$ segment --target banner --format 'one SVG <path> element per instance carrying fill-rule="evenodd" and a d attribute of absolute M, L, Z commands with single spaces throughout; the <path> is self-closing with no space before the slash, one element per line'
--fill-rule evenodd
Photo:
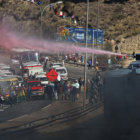
<path fill-rule="evenodd" d="M 75 43 L 82 43 L 82 44 L 84 43 L 85 45 L 86 39 L 86 29 L 84 28 L 74 28 L 64 27 L 62 26 L 57 28 L 56 40 L 59 41 L 63 41 Z M 88 29 L 88 44 L 94 44 L 92 43 L 97 44 L 95 43 L 99 44 L 103 44 L 103 30 L 100 30 L 99 28 L 98 33 L 96 29 Z M 98 38 L 98 43 L 97 40 L 97 36 Z"/>

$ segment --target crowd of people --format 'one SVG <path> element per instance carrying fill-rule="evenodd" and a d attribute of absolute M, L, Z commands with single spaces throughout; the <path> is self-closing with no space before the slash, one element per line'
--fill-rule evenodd
<path fill-rule="evenodd" d="M 48 96 L 49 99 L 51 100 L 55 99 L 56 100 L 70 100 L 74 102 L 80 98 L 82 93 L 85 91 L 83 89 L 84 85 L 84 81 L 81 77 L 77 80 L 72 81 L 74 82 L 66 81 L 65 81 L 61 79 L 61 81 L 56 81 L 52 84 L 47 86 L 46 88 L 46 92 Z M 103 99 L 103 79 L 99 71 L 95 71 L 93 76 L 92 79 L 87 81 L 86 90 L 86 98 L 90 100 L 88 101 L 91 103 L 96 103 L 100 100 L 101 102 Z"/>
<path fill-rule="evenodd" d="M 71 83 L 70 81 L 65 81 L 61 79 L 60 81 L 56 81 L 52 84 L 48 84 L 48 86 L 46 88 L 46 93 L 48 94 L 48 98 L 51 100 L 55 99 L 56 100 L 73 100 L 71 101 L 75 102 L 81 92 L 80 91 L 81 86 L 78 81 L 79 80 L 75 80 L 75 81 Z"/>

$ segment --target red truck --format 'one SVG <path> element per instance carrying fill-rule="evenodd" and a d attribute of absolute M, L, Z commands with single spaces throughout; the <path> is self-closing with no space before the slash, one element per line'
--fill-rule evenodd
<path fill-rule="evenodd" d="M 26 86 L 26 91 L 27 95 L 26 93 L 27 97 L 29 97 L 31 100 L 31 98 L 36 97 L 40 97 L 44 98 L 44 94 L 45 96 L 44 92 L 44 88 L 41 84 L 41 81 L 39 80 L 28 80 Z"/>

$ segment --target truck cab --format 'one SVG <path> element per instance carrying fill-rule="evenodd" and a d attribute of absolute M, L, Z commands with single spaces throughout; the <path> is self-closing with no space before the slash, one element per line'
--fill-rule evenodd
<path fill-rule="evenodd" d="M 40 80 L 28 80 L 26 84 L 26 87 L 27 95 L 29 98 L 38 97 L 44 97 L 44 88 L 41 84 Z"/>
<path fill-rule="evenodd" d="M 39 73 L 35 75 L 35 79 L 37 79 L 41 81 L 41 85 L 45 87 L 46 87 L 47 84 L 48 86 L 49 81 L 48 83 L 48 78 L 46 76 L 46 72 L 41 72 L 43 73 Z"/>

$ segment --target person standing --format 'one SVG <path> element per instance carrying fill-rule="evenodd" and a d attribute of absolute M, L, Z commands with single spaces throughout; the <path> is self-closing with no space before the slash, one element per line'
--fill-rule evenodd
<path fill-rule="evenodd" d="M 72 98 L 73 102 L 75 102 L 77 95 L 79 92 L 79 85 L 78 80 L 75 80 L 74 84 L 72 84 L 73 88 L 72 93 Z"/>
<path fill-rule="evenodd" d="M 46 71 L 47 65 L 47 60 L 45 59 L 43 67 L 44 71 Z"/>
<path fill-rule="evenodd" d="M 86 98 L 87 100 L 90 96 L 91 90 L 91 83 L 89 79 L 87 80 L 86 91 Z"/>
<path fill-rule="evenodd" d="M 103 79 L 101 78 L 98 84 L 98 90 L 100 101 L 104 100 L 103 99 Z"/>
<path fill-rule="evenodd" d="M 81 89 L 83 82 L 81 76 L 78 80 L 79 86 L 79 93 L 81 93 Z"/>
<path fill-rule="evenodd" d="M 27 94 L 27 98 L 30 100 L 31 99 L 32 89 L 30 85 L 28 87 Z"/>
<path fill-rule="evenodd" d="M 76 87 L 73 86 L 72 93 L 72 101 L 75 102 L 76 98 L 76 94 L 77 90 L 76 92 Z"/>
<path fill-rule="evenodd" d="M 14 102 L 14 93 L 12 89 L 10 89 L 10 93 L 9 98 L 11 108 Z"/>
<path fill-rule="evenodd" d="M 64 85 L 64 91 L 63 92 L 65 101 L 66 100 L 68 100 L 69 96 L 69 90 L 70 86 L 69 82 L 66 81 Z"/>
<path fill-rule="evenodd" d="M 58 88 L 58 100 L 62 99 L 63 89 L 63 87 L 61 83 L 59 83 Z"/>
<path fill-rule="evenodd" d="M 108 70 L 111 64 L 111 59 L 109 57 L 108 62 Z"/>
<path fill-rule="evenodd" d="M 90 82 L 90 87 L 91 85 L 90 89 L 89 102 L 90 103 L 94 103 L 94 100 L 97 104 L 97 88 L 98 90 L 96 83 L 96 75 L 94 75 Z"/>
<path fill-rule="evenodd" d="M 116 44 L 115 49 L 115 53 L 119 52 L 118 51 L 118 46 Z"/>
<path fill-rule="evenodd" d="M 73 14 L 71 18 L 73 23 L 74 23 L 75 16 Z"/>
<path fill-rule="evenodd" d="M 59 81 L 55 81 L 54 86 L 54 91 L 55 99 L 58 100 L 58 89 Z"/>
<path fill-rule="evenodd" d="M 4 101 L 4 96 L 2 95 L 0 95 L 0 105 L 2 110 L 3 110 L 3 106 L 5 99 Z"/>
<path fill-rule="evenodd" d="M 132 57 L 133 58 L 135 58 L 135 52 L 133 50 Z"/>
<path fill-rule="evenodd" d="M 88 68 L 91 69 L 92 64 L 92 60 L 90 58 L 88 61 Z"/>
<path fill-rule="evenodd" d="M 49 6 L 50 8 L 50 12 L 53 8 L 53 5 L 51 4 Z"/>
<path fill-rule="evenodd" d="M 80 59 L 81 63 L 85 62 L 84 61 L 84 59 L 82 55 Z"/>

